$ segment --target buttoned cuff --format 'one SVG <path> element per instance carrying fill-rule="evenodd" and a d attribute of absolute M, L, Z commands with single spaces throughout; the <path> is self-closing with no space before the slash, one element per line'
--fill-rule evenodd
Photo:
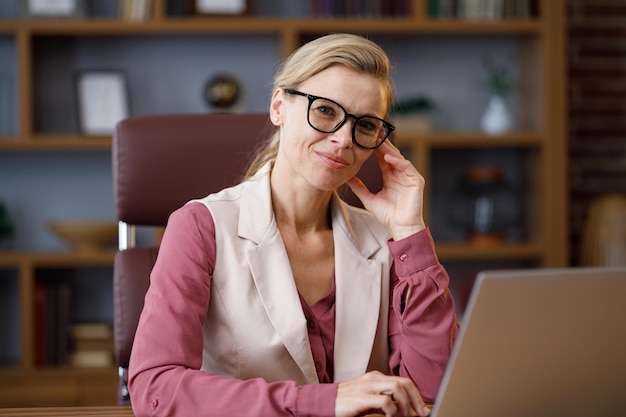
<path fill-rule="evenodd" d="M 298 394 L 296 415 L 299 417 L 331 417 L 335 416 L 335 406 L 338 384 L 324 383 L 326 384 L 307 384 L 298 387 Z"/>
<path fill-rule="evenodd" d="M 393 256 L 396 274 L 400 277 L 404 277 L 438 263 L 438 259 L 435 250 L 435 245 L 428 227 L 423 230 L 398 241 L 388 240 L 388 245 L 391 255 Z"/>

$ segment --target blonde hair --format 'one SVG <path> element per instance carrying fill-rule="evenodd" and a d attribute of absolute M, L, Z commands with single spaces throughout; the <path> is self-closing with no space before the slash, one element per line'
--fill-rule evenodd
<path fill-rule="evenodd" d="M 330 67 L 340 65 L 360 73 L 374 76 L 379 79 L 386 97 L 386 111 L 390 108 L 393 97 L 393 84 L 391 78 L 392 67 L 388 57 L 381 47 L 370 40 L 358 35 L 350 34 L 330 34 L 316 39 L 305 44 L 295 51 L 284 61 L 275 75 L 273 92 L 278 88 L 295 88 L 309 78 Z M 277 130 L 259 151 L 246 172 L 244 179 L 249 179 L 255 175 L 263 165 L 276 157 L 280 140 L 280 134 Z"/>

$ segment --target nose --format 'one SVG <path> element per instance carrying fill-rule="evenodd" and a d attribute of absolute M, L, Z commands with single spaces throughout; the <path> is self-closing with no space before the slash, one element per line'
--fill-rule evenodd
<path fill-rule="evenodd" d="M 350 148 L 353 146 L 352 133 L 352 124 L 355 121 L 349 120 L 352 118 L 348 117 L 344 121 L 342 125 L 334 132 L 330 136 L 331 140 L 336 143 L 337 143 L 342 147 Z"/>

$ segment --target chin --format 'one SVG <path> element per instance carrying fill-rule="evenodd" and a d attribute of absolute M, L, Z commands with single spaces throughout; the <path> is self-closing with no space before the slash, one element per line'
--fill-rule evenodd
<path fill-rule="evenodd" d="M 331 192 L 335 190 L 347 182 L 348 178 L 337 179 L 337 177 L 330 178 L 318 178 L 313 184 L 313 186 L 321 191 L 326 191 Z"/>

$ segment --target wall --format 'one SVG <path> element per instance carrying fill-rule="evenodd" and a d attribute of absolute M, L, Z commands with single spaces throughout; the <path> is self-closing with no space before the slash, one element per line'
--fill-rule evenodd
<path fill-rule="evenodd" d="M 581 232 L 590 202 L 601 193 L 617 192 L 626 193 L 626 0 L 570 0 L 568 5 L 569 21 L 568 55 L 569 67 L 569 112 L 571 239 L 572 264 L 577 265 Z"/>

